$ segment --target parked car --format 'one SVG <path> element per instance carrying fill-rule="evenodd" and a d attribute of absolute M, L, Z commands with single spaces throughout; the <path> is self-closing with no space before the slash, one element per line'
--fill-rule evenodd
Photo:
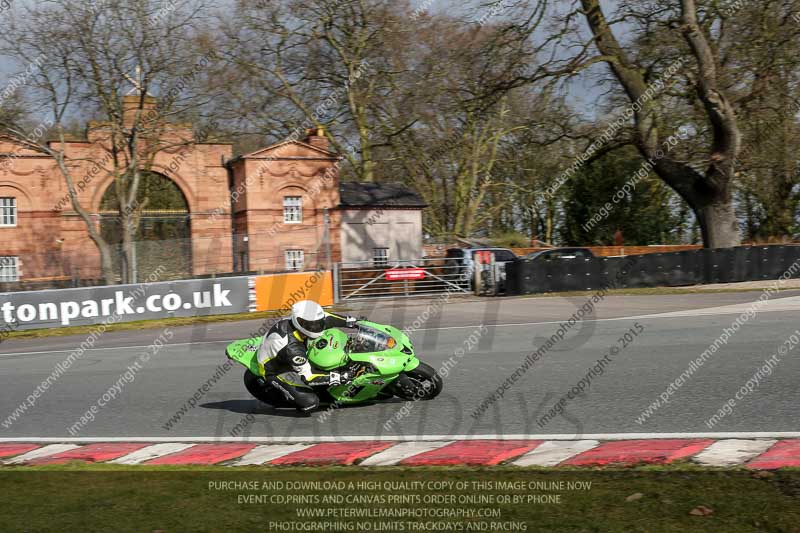
<path fill-rule="evenodd" d="M 594 257 L 594 255 L 589 248 L 568 247 L 564 248 L 557 248 L 533 252 L 523 257 L 526 260 L 549 261 L 576 260 L 577 259 L 589 259 Z"/>
<path fill-rule="evenodd" d="M 494 253 L 496 263 L 500 266 L 499 271 L 500 275 L 499 284 L 499 290 L 504 290 L 506 277 L 505 270 L 505 265 L 519 258 L 512 250 L 505 248 L 486 247 L 484 248 L 451 248 L 446 251 L 446 255 L 445 266 L 452 267 L 456 267 L 453 273 L 464 275 L 472 282 L 474 275 L 474 256 L 477 252 L 488 251 Z"/>

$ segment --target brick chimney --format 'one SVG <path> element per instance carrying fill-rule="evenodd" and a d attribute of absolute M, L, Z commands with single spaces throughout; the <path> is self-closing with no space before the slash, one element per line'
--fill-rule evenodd
<path fill-rule="evenodd" d="M 307 136 L 305 140 L 306 143 L 318 148 L 325 150 L 329 150 L 329 142 L 325 134 L 324 128 L 321 127 L 317 128 L 311 128 L 307 130 Z"/>
<path fill-rule="evenodd" d="M 127 95 L 122 98 L 123 118 L 124 124 L 128 126 L 132 125 L 135 119 L 137 111 L 141 108 L 140 122 L 151 122 L 156 118 L 157 114 L 156 108 L 157 100 L 154 96 L 146 95 L 143 98 L 139 95 Z"/>

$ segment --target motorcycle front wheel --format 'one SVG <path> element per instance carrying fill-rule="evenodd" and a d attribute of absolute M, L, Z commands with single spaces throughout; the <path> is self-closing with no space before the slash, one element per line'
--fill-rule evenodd
<path fill-rule="evenodd" d="M 422 362 L 413 370 L 401 373 L 392 385 L 392 391 L 395 396 L 407 401 L 420 401 L 431 400 L 440 394 L 443 388 L 443 380 L 433 367 L 425 363 Z"/>

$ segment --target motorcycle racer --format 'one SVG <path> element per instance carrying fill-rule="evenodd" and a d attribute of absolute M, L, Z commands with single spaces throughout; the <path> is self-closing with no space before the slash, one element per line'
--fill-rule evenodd
<path fill-rule="evenodd" d="M 312 387 L 346 384 L 354 378 L 345 372 L 314 373 L 307 357 L 308 342 L 319 337 L 325 329 L 336 327 L 354 327 L 359 319 L 351 316 L 340 316 L 325 312 L 317 302 L 306 300 L 295 303 L 292 307 L 291 317 L 277 322 L 264 336 L 258 351 L 258 362 L 264 369 L 264 378 L 252 374 L 245 380 L 248 390 L 252 386 L 262 389 L 272 389 L 280 392 L 288 403 L 295 406 L 300 412 L 310 412 L 319 406 L 319 398 Z"/>

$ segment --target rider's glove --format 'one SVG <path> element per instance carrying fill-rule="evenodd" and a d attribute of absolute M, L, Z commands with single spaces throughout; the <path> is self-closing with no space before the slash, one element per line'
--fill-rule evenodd
<path fill-rule="evenodd" d="M 345 318 L 347 327 L 355 327 L 358 322 L 367 320 L 367 317 L 363 316 L 358 317 L 350 316 L 346 316 Z"/>

